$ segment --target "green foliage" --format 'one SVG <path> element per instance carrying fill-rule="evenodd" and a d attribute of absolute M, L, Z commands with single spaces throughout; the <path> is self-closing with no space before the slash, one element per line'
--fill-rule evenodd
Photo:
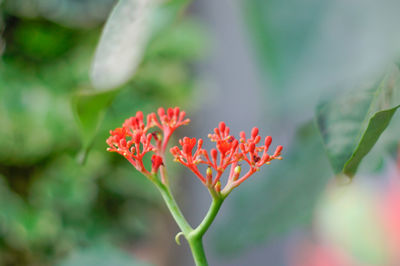
<path fill-rule="evenodd" d="M 8 13 L 18 17 L 31 19 L 34 18 L 40 18 L 69 27 L 80 28 L 89 28 L 100 24 L 108 14 L 110 9 L 116 0 L 79 0 L 81 1 L 69 0 L 4 0 L 2 6 L 6 11 Z"/>
<path fill-rule="evenodd" d="M 107 152 L 105 142 L 109 129 L 117 127 L 130 115 L 140 109 L 144 111 L 153 110 L 160 105 L 165 106 L 178 105 L 186 100 L 195 84 L 188 63 L 191 59 L 198 58 L 201 36 L 199 26 L 194 22 L 186 23 L 187 19 L 176 20 L 177 5 L 170 5 L 174 12 L 162 14 L 164 22 L 167 16 L 171 23 L 161 27 L 152 35 L 135 78 L 113 90 L 96 91 L 91 88 L 89 76 L 90 65 L 100 29 L 68 29 L 41 19 L 29 20 L 5 14 L 6 29 L 2 37 L 8 45 L 2 57 L 0 71 L 0 174 L 2 178 L 0 184 L 0 265 L 51 265 L 75 251 L 99 241 L 115 243 L 119 246 L 127 245 L 153 232 L 149 229 L 156 221 L 149 218 L 160 214 L 160 197 L 148 181 L 136 173 L 128 163 Z M 82 148 L 85 152 L 89 146 L 93 148 L 84 165 L 78 164 L 75 158 Z M 104 260 L 111 259 L 121 254 L 104 254 Z M 85 260 L 91 254 L 74 257 L 74 263 L 81 258 Z M 188 48 L 173 47 L 182 41 Z M 115 253 L 115 249 L 110 248 L 110 253 Z"/>
<path fill-rule="evenodd" d="M 385 17 L 377 16 L 380 9 L 395 10 L 395 2 L 359 2 L 351 4 L 345 1 L 330 2 L 313 0 L 305 1 L 288 0 L 280 1 L 242 0 L 245 19 L 258 63 L 267 101 L 265 108 L 271 127 L 292 124 L 311 119 L 317 106 L 316 118 L 317 127 L 308 132 L 310 138 L 304 138 L 305 134 L 298 133 L 293 143 L 284 146 L 282 163 L 271 166 L 266 173 L 268 178 L 247 190 L 242 188 L 232 206 L 223 226 L 218 228 L 214 238 L 218 243 L 218 250 L 223 253 L 236 254 L 257 243 L 272 239 L 302 225 L 310 226 L 311 218 L 318 196 L 323 190 L 330 176 L 342 173 L 353 177 L 359 168 L 370 173 L 384 167 L 386 151 L 396 156 L 399 140 L 399 115 L 395 113 L 400 104 L 398 70 L 392 67 L 389 73 L 369 83 L 365 82 L 372 73 L 382 69 L 382 65 L 398 59 L 399 35 L 396 28 L 398 17 L 396 13 L 385 13 Z M 357 23 L 347 23 L 356 17 Z M 334 91 L 337 95 L 328 99 Z M 352 90 L 354 84 L 361 84 Z M 238 231 L 238 227 L 247 229 Z M 321 98 L 329 100 L 321 102 Z"/>
<path fill-rule="evenodd" d="M 37 21 L 33 22 L 19 22 L 13 31 L 12 41 L 9 51 L 15 54 L 23 52 L 25 57 L 37 61 L 41 61 L 54 58 L 63 54 L 68 51 L 69 48 L 74 45 L 75 40 L 73 31 L 53 24 L 48 24 L 42 21 Z"/>
<path fill-rule="evenodd" d="M 380 71 L 382 66 L 391 61 L 396 61 L 399 55 L 400 39 L 396 25 L 400 24 L 400 18 L 394 10 L 398 10 L 398 3 L 394 1 L 365 1 L 348 3 L 348 1 L 290 0 L 247 0 L 242 2 L 245 17 L 245 21 L 248 25 L 249 36 L 254 47 L 255 58 L 260 67 L 260 75 L 267 97 L 277 99 L 268 104 L 272 107 L 267 111 L 300 115 L 311 115 L 319 101 L 329 89 L 338 90 L 338 84 L 347 89 L 351 83 L 359 82 L 369 76 L 371 72 Z M 357 23 L 353 23 L 356 16 Z"/>
<path fill-rule="evenodd" d="M 79 265 L 92 266 L 108 266 L 112 265 L 125 266 L 149 266 L 149 264 L 142 263 L 137 261 L 128 253 L 111 246 L 97 244 L 97 245 L 88 249 L 84 249 L 74 253 L 67 259 L 63 262 L 59 263 L 58 266 L 75 266 Z"/>
<path fill-rule="evenodd" d="M 99 92 L 85 91 L 76 93 L 72 98 L 71 103 L 75 116 L 75 118 L 78 123 L 82 137 L 83 148 L 82 153 L 78 159 L 82 164 L 87 156 L 88 151 L 90 147 L 91 143 L 95 136 L 106 111 L 106 108 L 109 107 L 116 94 L 117 94 L 118 90 L 108 90 Z"/>
<path fill-rule="evenodd" d="M 388 125 L 394 113 L 400 105 L 400 79 L 398 67 L 393 67 L 390 72 L 373 84 L 367 84 L 357 90 L 341 95 L 337 98 L 321 104 L 317 110 L 317 117 L 318 123 L 330 161 L 336 174 L 342 173 L 352 177 L 354 176 L 360 163 L 363 158 L 372 148 L 382 133 Z"/>
<path fill-rule="evenodd" d="M 303 62 L 305 56 L 308 52 L 309 46 L 314 44 L 311 40 L 316 36 L 319 24 L 328 4 L 322 1 L 312 0 L 302 2 L 289 0 L 284 1 L 276 0 L 269 1 L 257 0 L 249 0 L 243 2 L 245 10 L 246 19 L 249 26 L 249 30 L 254 41 L 259 61 L 264 72 L 268 73 L 274 84 L 280 87 L 284 86 L 293 81 Z M 288 5 L 292 9 L 297 12 L 289 12 Z"/>

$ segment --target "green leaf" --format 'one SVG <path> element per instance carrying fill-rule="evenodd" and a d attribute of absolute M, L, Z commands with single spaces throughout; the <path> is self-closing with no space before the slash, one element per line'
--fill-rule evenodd
<path fill-rule="evenodd" d="M 106 109 L 111 103 L 114 98 L 119 91 L 119 89 L 114 90 L 102 91 L 83 91 L 78 93 L 73 96 L 71 100 L 74 113 L 77 122 L 82 136 L 83 148 L 79 156 L 78 160 L 83 163 L 85 161 L 87 153 L 90 147 L 106 111 Z"/>
<path fill-rule="evenodd" d="M 342 173 L 350 177 L 354 176 L 360 163 L 364 157 L 373 147 L 382 133 L 390 123 L 391 119 L 398 107 L 400 107 L 400 74 L 398 68 L 394 67 L 386 75 L 377 82 L 363 84 L 359 89 L 350 91 L 345 94 L 321 104 L 317 108 L 317 116 L 318 126 L 323 138 L 327 153 L 335 173 L 338 174 Z"/>
<path fill-rule="evenodd" d="M 179 14 L 188 4 L 189 0 L 171 0 L 161 3 L 155 0 L 120 0 L 113 10 L 107 21 L 100 39 L 92 65 L 91 76 L 92 85 L 99 90 L 105 90 L 118 87 L 122 85 L 134 75 L 145 54 L 148 43 L 173 24 Z"/>
<path fill-rule="evenodd" d="M 94 60 L 92 65 L 91 78 L 93 86 L 100 90 L 105 90 L 117 87 L 123 84 L 133 75 L 141 60 L 145 50 L 146 45 L 150 37 L 151 26 L 152 18 L 156 4 L 155 0 L 120 0 L 113 10 L 105 26 L 99 43 L 96 52 Z"/>
<path fill-rule="evenodd" d="M 284 160 L 275 162 L 260 170 L 265 175 L 260 177 L 254 176 L 239 187 L 230 195 L 226 207 L 231 206 L 227 210 L 223 208 L 224 215 L 222 221 L 216 225 L 216 232 L 213 238 L 217 245 L 218 254 L 232 255 L 265 241 L 272 239 L 299 227 L 306 226 L 311 223 L 315 205 L 322 191 L 332 174 L 328 161 L 324 155 L 323 145 L 318 134 L 318 130 L 312 122 L 299 130 L 291 146 L 285 147 L 282 154 Z"/>
<path fill-rule="evenodd" d="M 258 57 L 263 70 L 267 72 L 274 83 L 278 85 L 285 85 L 290 82 L 298 70 L 298 65 L 309 50 L 309 45 L 314 45 L 310 40 L 314 38 L 318 31 L 318 27 L 325 14 L 329 4 L 323 1 L 311 0 L 299 2 L 294 0 L 288 0 L 284 1 L 276 0 L 269 1 L 259 0 L 248 0 L 243 2 L 246 20 L 249 25 L 249 30 L 252 35 Z M 295 12 L 288 12 L 287 9 L 289 5 Z M 311 60 L 307 56 L 306 60 Z"/>
<path fill-rule="evenodd" d="M 400 38 L 396 27 L 400 22 L 400 16 L 394 12 L 384 12 L 386 16 L 380 16 L 380 10 L 397 10 L 395 1 L 363 1 L 350 3 L 346 1 L 294 0 L 242 0 L 245 17 L 254 46 L 255 58 L 260 66 L 260 76 L 264 82 L 269 98 L 279 97 L 279 101 L 270 101 L 270 112 L 281 108 L 280 112 L 294 112 L 298 114 L 311 115 L 320 98 L 331 88 L 338 89 L 338 84 L 348 84 L 356 81 L 361 77 L 368 77 L 372 71 L 380 70 L 382 65 L 386 63 L 389 59 L 397 57 Z M 345 23 L 356 16 L 358 23 Z"/>
<path fill-rule="evenodd" d="M 103 244 L 99 244 L 82 250 L 78 250 L 65 260 L 58 264 L 60 266 L 76 266 L 80 265 L 91 266 L 108 266 L 112 265 L 125 266 L 150 266 L 150 264 L 141 262 L 135 259 L 128 253 L 115 247 L 109 245 Z"/>

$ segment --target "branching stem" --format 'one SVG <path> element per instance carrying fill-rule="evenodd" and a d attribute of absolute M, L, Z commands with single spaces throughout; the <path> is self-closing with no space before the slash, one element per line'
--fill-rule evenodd
<path fill-rule="evenodd" d="M 168 208 L 181 231 L 179 235 L 183 234 L 189 245 L 195 262 L 196 266 L 208 266 L 206 257 L 202 241 L 204 235 L 214 220 L 224 200 L 224 197 L 219 196 L 215 193 L 211 193 L 213 199 L 209 209 L 206 215 L 201 223 L 194 230 L 187 221 L 180 209 L 170 190 L 169 186 L 162 183 L 157 177 L 152 180 L 158 188 Z"/>

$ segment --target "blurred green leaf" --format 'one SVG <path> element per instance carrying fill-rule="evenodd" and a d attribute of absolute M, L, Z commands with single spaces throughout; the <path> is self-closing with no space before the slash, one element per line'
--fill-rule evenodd
<path fill-rule="evenodd" d="M 98 91 L 85 91 L 77 93 L 73 96 L 71 101 L 75 116 L 80 128 L 80 131 L 82 135 L 83 143 L 83 149 L 80 155 L 79 161 L 83 162 L 85 159 L 89 148 L 106 111 L 106 109 L 112 102 L 119 90 L 117 88 L 116 90 Z"/>
<path fill-rule="evenodd" d="M 246 18 L 249 25 L 249 30 L 253 37 L 260 61 L 263 67 L 276 84 L 283 85 L 287 82 L 290 82 L 297 69 L 299 62 L 307 52 L 310 41 L 316 34 L 319 25 L 329 4 L 323 1 L 314 0 L 302 1 L 301 2 L 290 0 L 283 1 L 277 0 L 268 1 L 260 0 L 248 0 L 243 2 Z M 288 5 L 290 5 L 291 9 L 296 10 L 296 12 L 289 12 Z"/>
<path fill-rule="evenodd" d="M 261 180 L 250 180 L 256 183 L 251 186 L 243 185 L 235 191 L 229 200 L 233 200 L 230 210 L 222 210 L 228 212 L 221 224 L 217 225 L 216 233 L 213 238 L 217 246 L 217 251 L 221 254 L 227 254 L 231 255 L 247 248 L 253 247 L 259 243 L 281 235 L 301 226 L 310 225 L 314 207 L 327 182 L 332 175 L 323 148 L 315 123 L 309 123 L 298 131 L 291 147 L 282 153 L 283 160 L 272 164 L 264 169 L 265 173 Z"/>
<path fill-rule="evenodd" d="M 16 53 L 23 53 L 27 58 L 39 61 L 47 61 L 61 56 L 73 46 L 75 45 L 76 38 L 74 38 L 74 31 L 54 24 L 50 24 L 43 21 L 20 21 L 17 25 L 13 32 L 13 39 L 11 43 L 13 45 L 7 50 L 11 50 Z"/>
<path fill-rule="evenodd" d="M 362 77 L 368 77 L 372 72 L 381 70 L 382 66 L 399 55 L 400 39 L 397 26 L 400 22 L 400 17 L 397 12 L 400 2 L 396 1 L 351 1 L 341 0 L 331 1 L 309 0 L 300 1 L 296 0 L 246 0 L 242 2 L 249 33 L 254 45 L 255 58 L 260 66 L 260 74 L 268 94 L 269 98 L 279 98 L 279 100 L 269 102 L 270 112 L 278 110 L 282 113 L 301 115 L 311 117 L 321 97 L 329 90 L 345 89 Z M 352 23 L 357 16 L 357 23 Z"/>
<path fill-rule="evenodd" d="M 100 90 L 104 90 L 117 87 L 126 82 L 134 73 L 142 58 L 147 43 L 150 37 L 151 25 L 151 19 L 153 15 L 156 4 L 154 0 L 120 0 L 115 7 L 110 16 L 105 26 L 99 43 L 96 52 L 92 67 L 91 76 L 91 80 L 94 87 Z"/>
<path fill-rule="evenodd" d="M 186 19 L 180 23 L 176 23 L 173 27 L 169 27 L 162 31 L 149 43 L 148 51 L 145 56 L 145 60 L 155 59 L 156 56 L 165 59 L 196 59 L 203 55 L 207 45 L 206 39 L 208 39 L 207 32 L 198 21 L 191 19 Z M 167 9 L 165 6 L 163 9 Z"/>
<path fill-rule="evenodd" d="M 191 60 L 198 57 L 196 49 L 201 48 L 201 35 L 195 21 L 183 17 L 177 22 L 177 14 L 187 4 L 187 0 L 168 0 L 157 9 L 154 22 L 155 26 L 143 59 L 134 79 L 122 87 L 105 91 L 77 91 L 81 88 L 91 88 L 88 72 L 94 47 L 97 42 L 99 29 L 80 29 L 64 28 L 39 18 L 22 20 L 17 14 L 4 10 L 5 25 L 2 37 L 7 44 L 0 65 L 0 172 L 5 178 L 0 184 L 0 265 L 54 265 L 72 252 L 100 239 L 113 242 L 120 246 L 129 246 L 139 239 L 153 233 L 154 217 L 159 215 L 161 201 L 150 182 L 117 155 L 105 152 L 105 142 L 109 129 L 120 126 L 124 119 L 139 110 L 148 112 L 161 105 L 179 105 L 186 103 L 195 82 L 192 68 L 188 67 Z M 40 9 L 69 1 L 72 5 L 56 7 L 63 15 L 74 13 L 69 7 L 96 5 L 89 10 L 100 20 L 107 9 L 97 14 L 95 10 L 103 5 L 96 0 L 89 0 L 75 5 L 71 0 L 58 1 L 41 5 Z M 73 157 L 79 147 L 79 130 L 81 131 L 84 147 L 91 147 L 91 155 L 84 165 L 77 164 Z M 29 4 L 24 6 L 15 4 L 19 9 L 29 8 Z M 99 138 L 93 138 L 97 127 Z M 52 20 L 59 20 L 55 14 Z"/>
<path fill-rule="evenodd" d="M 141 62 L 147 48 L 147 43 L 156 43 L 156 47 L 160 47 L 164 51 L 177 43 L 172 42 L 178 38 L 186 45 L 184 49 L 180 47 L 174 47 L 167 51 L 168 56 L 179 51 L 183 56 L 185 52 L 190 55 L 194 54 L 199 47 L 201 36 L 199 26 L 196 27 L 195 23 L 185 23 L 171 28 L 180 11 L 187 6 L 189 0 L 170 0 L 160 4 L 154 0 L 149 1 L 145 0 L 120 0 L 109 17 L 104 29 L 96 51 L 95 57 L 92 63 L 91 80 L 94 87 L 100 90 L 104 90 L 120 86 L 131 78 L 135 73 L 137 68 Z M 192 31 L 186 31 L 192 27 Z M 186 30 L 185 34 L 180 33 Z M 161 34 L 161 39 L 157 36 Z"/>
<path fill-rule="evenodd" d="M 108 14 L 111 7 L 114 4 L 115 0 L 82 0 L 78 1 L 72 0 L 28 0 L 30 1 L 22 0 L 5 0 L 3 6 L 7 13 L 10 13 L 16 16 L 30 19 L 45 18 L 58 24 L 73 28 L 89 28 L 97 25 L 104 21 Z"/>
<path fill-rule="evenodd" d="M 363 84 L 359 90 L 349 92 L 334 99 L 320 104 L 317 109 L 317 117 L 319 129 L 322 135 L 325 146 L 335 174 L 343 173 L 350 177 L 354 176 L 360 163 L 366 154 L 370 151 L 390 122 L 393 115 L 400 105 L 400 74 L 398 68 L 394 67 L 385 76 L 372 84 Z"/>
<path fill-rule="evenodd" d="M 141 262 L 133 258 L 134 257 L 130 254 L 110 245 L 102 244 L 104 245 L 98 244 L 97 245 L 84 249 L 78 251 L 74 253 L 68 258 L 64 261 L 58 264 L 60 266 L 109 266 L 113 265 L 124 266 L 150 266 L 150 264 Z"/>

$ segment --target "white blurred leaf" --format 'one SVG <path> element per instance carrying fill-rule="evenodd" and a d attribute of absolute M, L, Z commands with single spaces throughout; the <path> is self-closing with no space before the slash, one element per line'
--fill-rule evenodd
<path fill-rule="evenodd" d="M 129 79 L 134 74 L 136 69 L 140 62 L 150 35 L 151 27 L 151 18 L 156 5 L 156 0 L 120 0 L 113 10 L 105 26 L 97 48 L 91 71 L 91 80 L 94 87 L 99 90 L 105 90 L 117 87 L 121 85 Z"/>

